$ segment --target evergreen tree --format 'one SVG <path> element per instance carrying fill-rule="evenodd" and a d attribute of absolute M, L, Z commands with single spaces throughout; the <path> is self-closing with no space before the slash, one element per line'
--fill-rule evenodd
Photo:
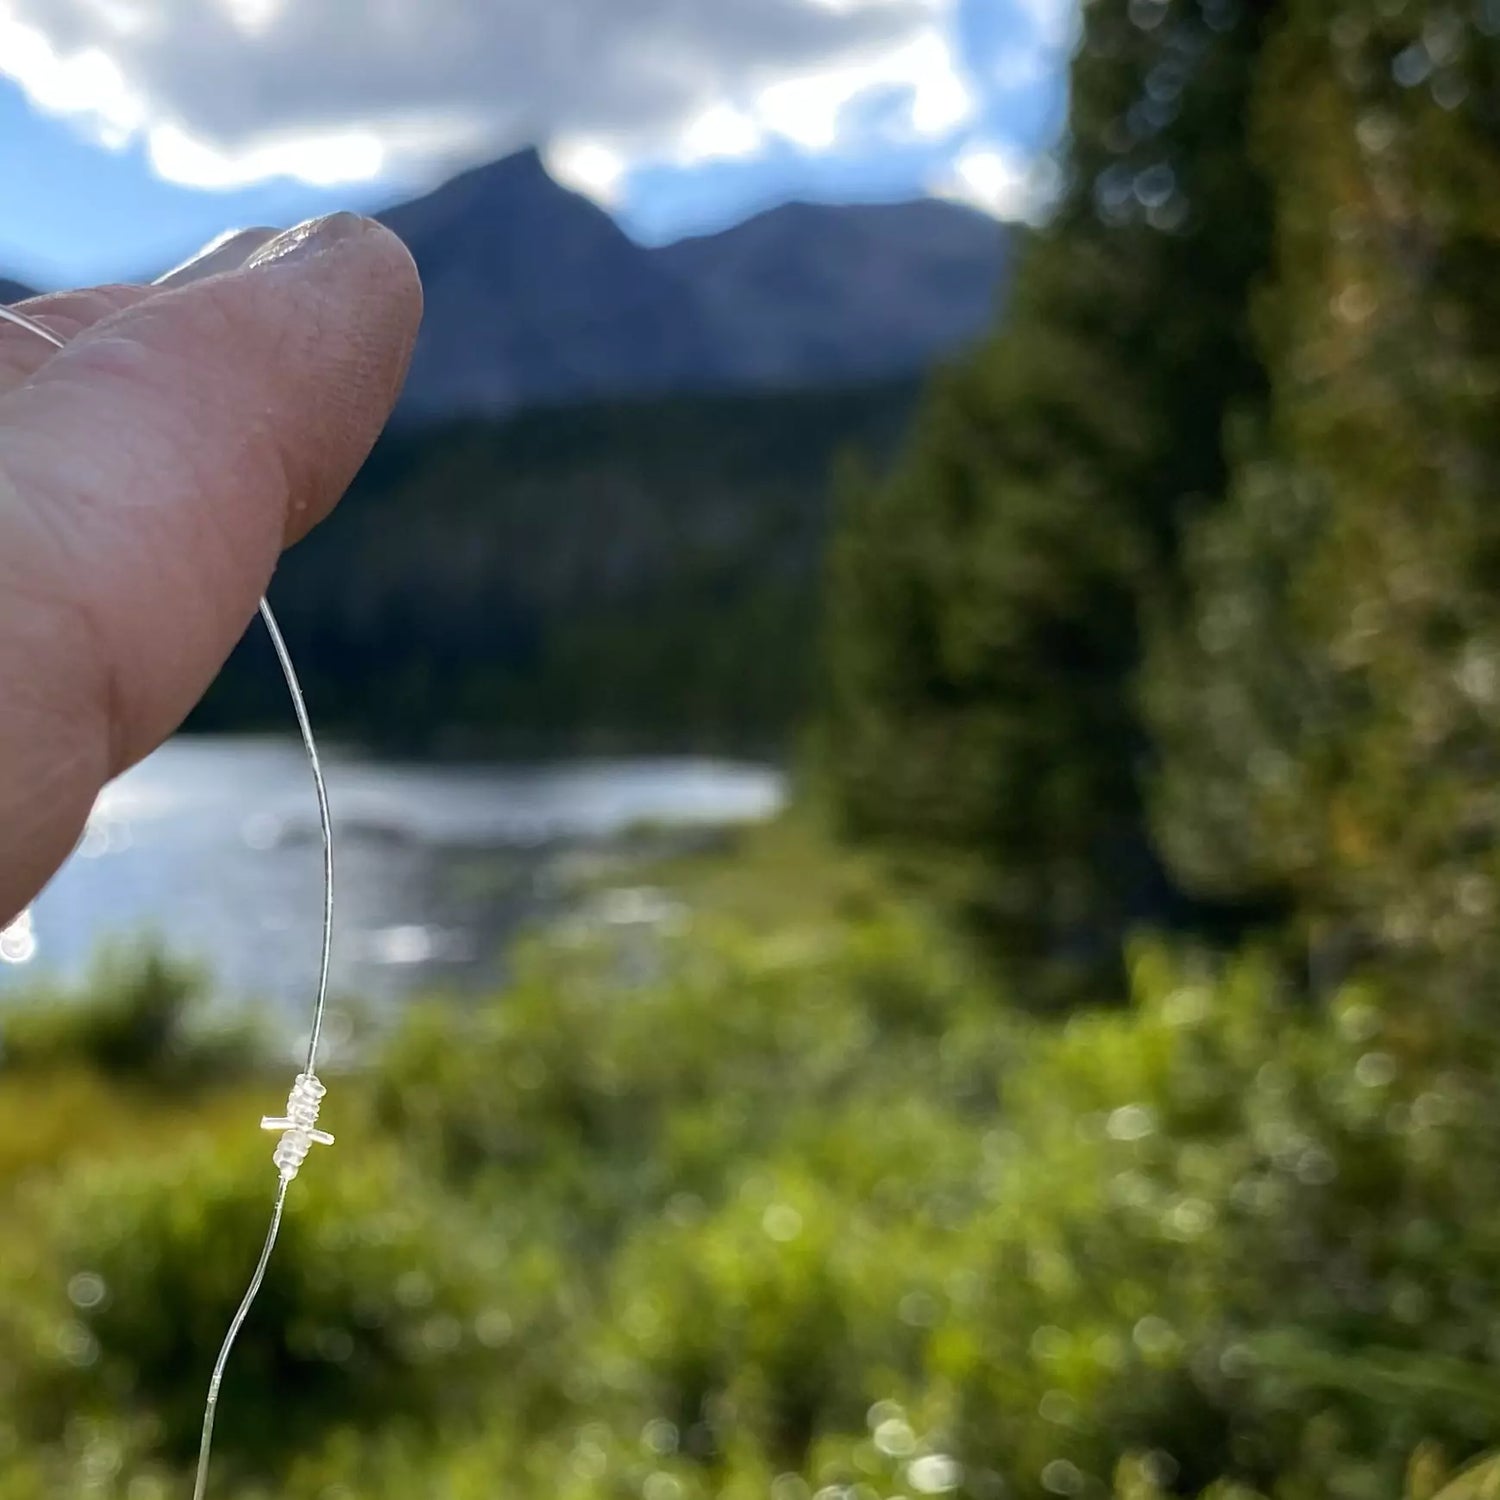
<path fill-rule="evenodd" d="M 823 765 L 832 800 L 850 830 L 908 850 L 1010 961 L 1041 958 L 1028 987 L 1040 1001 L 1042 975 L 1087 975 L 1113 960 L 1124 927 L 1171 904 L 1146 843 L 1141 781 L 1146 745 L 1133 694 L 1145 600 L 1171 595 L 1181 526 L 1223 492 L 1225 415 L 1261 398 L 1262 377 L 1248 331 L 1249 296 L 1268 254 L 1267 195 L 1245 149 L 1247 104 L 1266 26 L 1264 9 L 1229 0 L 1098 0 L 1086 8 L 1073 70 L 1069 150 L 1061 200 L 1049 224 L 1028 238 L 1001 330 L 973 357 L 934 380 L 905 460 L 884 484 L 846 474 L 830 571 Z"/>
<path fill-rule="evenodd" d="M 1274 394 L 1267 428 L 1248 442 L 1230 506 L 1203 524 L 1190 549 L 1197 583 L 1194 628 L 1156 640 L 1147 695 L 1166 758 L 1155 806 L 1163 844 L 1181 878 L 1223 895 L 1276 886 L 1293 894 L 1317 955 L 1345 964 L 1363 952 L 1440 961 L 1451 994 L 1475 994 L 1494 980 L 1500 871 L 1500 174 L 1500 3 L 1429 0 L 1295 0 L 1272 52 L 1258 103 L 1262 157 L 1277 186 L 1276 282 L 1260 323 Z"/>

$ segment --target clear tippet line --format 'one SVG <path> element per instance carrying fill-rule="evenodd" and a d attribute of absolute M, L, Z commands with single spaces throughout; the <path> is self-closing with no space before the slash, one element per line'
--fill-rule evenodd
<path fill-rule="evenodd" d="M 289 651 L 276 619 L 266 599 L 262 598 L 259 605 L 260 614 L 273 645 L 287 685 L 312 773 L 316 792 L 323 852 L 324 895 L 321 952 L 318 986 L 304 1069 L 306 1075 L 315 1076 L 326 1004 L 330 965 L 334 888 L 333 842 L 330 809 L 321 761 L 305 700 Z"/>
<path fill-rule="evenodd" d="M 231 1350 L 259 1292 L 279 1234 L 289 1182 L 283 1177 L 279 1182 L 268 1232 L 257 1264 L 242 1300 L 230 1324 L 214 1366 L 207 1394 L 194 1489 L 194 1500 L 205 1500 L 211 1456 L 213 1431 L 220 1389 Z"/>
<path fill-rule="evenodd" d="M 323 853 L 324 893 L 321 953 L 318 984 L 304 1073 L 314 1077 L 326 1005 L 330 965 L 334 886 L 332 824 L 325 779 L 304 695 L 285 640 L 268 602 L 262 597 L 258 608 L 281 666 L 311 768 L 316 792 Z M 205 1500 L 219 1390 L 232 1348 L 260 1290 L 279 1233 L 290 1177 L 282 1172 L 265 1243 L 241 1304 L 233 1316 L 215 1364 L 206 1400 L 193 1500 Z"/>
<path fill-rule="evenodd" d="M 259 600 L 259 612 L 274 647 L 292 701 L 302 740 L 312 771 L 317 798 L 323 854 L 324 895 L 321 952 L 318 985 L 304 1073 L 315 1077 L 329 981 L 334 890 L 332 825 L 324 774 L 306 703 L 286 642 L 266 598 Z M 230 1324 L 214 1366 L 206 1400 L 193 1500 L 205 1500 L 218 1398 L 225 1369 L 234 1344 L 260 1290 L 280 1230 L 290 1178 L 283 1174 L 279 1182 L 266 1239 L 244 1296 Z M 40 323 L 0 303 L 0 320 L 19 326 L 61 350 L 66 342 Z"/>
<path fill-rule="evenodd" d="M 0 321 L 7 321 L 29 331 L 59 349 L 65 347 L 65 341 L 34 320 L 0 303 Z"/>

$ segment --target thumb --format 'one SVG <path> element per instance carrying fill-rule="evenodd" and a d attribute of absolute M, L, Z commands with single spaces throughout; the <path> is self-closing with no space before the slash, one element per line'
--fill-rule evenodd
<path fill-rule="evenodd" d="M 0 401 L 0 844 L 0 921 L 30 898 L 71 849 L 101 786 L 170 735 L 204 691 L 254 613 L 280 551 L 330 510 L 373 444 L 399 392 L 420 315 L 420 292 L 410 256 L 387 230 L 354 215 L 337 215 L 294 229 L 262 248 L 245 268 L 160 292 L 93 326 Z"/>

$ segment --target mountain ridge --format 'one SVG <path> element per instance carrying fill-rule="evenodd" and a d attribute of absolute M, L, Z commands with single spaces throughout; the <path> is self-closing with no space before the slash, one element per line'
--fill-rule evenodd
<path fill-rule="evenodd" d="M 502 414 L 525 406 L 576 401 L 630 392 L 651 395 L 691 388 L 715 356 L 690 296 L 593 201 L 557 186 L 533 150 L 467 171 L 424 196 L 396 205 L 377 216 L 407 243 L 422 273 L 427 310 L 400 411 L 407 420 Z"/>
<path fill-rule="evenodd" d="M 503 417 L 535 407 L 669 396 L 827 387 L 914 377 L 984 334 L 998 308 L 1010 234 L 1005 226 L 971 209 L 940 199 L 840 205 L 793 200 L 760 212 L 726 229 L 652 247 L 635 241 L 596 202 L 557 183 L 534 148 L 465 171 L 431 191 L 380 210 L 376 216 L 406 241 L 422 274 L 428 308 L 395 422 L 405 428 L 458 419 Z M 0 278 L 0 301 L 32 295 L 22 283 Z"/>
<path fill-rule="evenodd" d="M 734 352 L 735 373 L 749 385 L 882 379 L 911 374 L 983 333 L 998 308 L 1005 235 L 1002 225 L 970 208 L 930 198 L 890 203 L 825 204 L 800 200 L 785 202 L 717 233 L 686 238 L 661 248 L 663 262 L 695 285 L 711 319 Z"/>
<path fill-rule="evenodd" d="M 431 192 L 378 214 L 411 248 L 427 289 L 428 313 L 398 417 L 406 424 L 466 416 L 494 416 L 536 405 L 672 394 L 834 385 L 912 376 L 983 335 L 1000 303 L 1008 230 L 975 210 L 936 198 L 881 204 L 783 203 L 724 230 L 650 248 L 635 241 L 595 202 L 556 183 L 534 149 L 467 171 Z"/>

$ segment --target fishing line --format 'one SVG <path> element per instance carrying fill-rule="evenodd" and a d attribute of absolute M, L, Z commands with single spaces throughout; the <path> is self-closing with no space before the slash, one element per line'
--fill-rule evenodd
<path fill-rule="evenodd" d="M 263 1117 L 260 1128 L 281 1133 L 272 1158 L 280 1176 L 265 1241 L 246 1290 L 230 1323 L 213 1368 L 205 1404 L 193 1500 L 205 1500 L 212 1450 L 213 1433 L 221 1384 L 232 1349 L 260 1291 L 281 1227 L 289 1187 L 314 1144 L 333 1145 L 333 1137 L 316 1126 L 325 1087 L 315 1074 L 327 1002 L 330 963 L 334 891 L 333 835 L 325 778 L 304 695 L 289 650 L 270 605 L 264 597 L 259 602 L 259 614 L 268 633 L 289 692 L 316 791 L 323 860 L 323 903 L 321 952 L 316 997 L 304 1065 L 290 1091 L 284 1116 Z M 60 350 L 66 341 L 31 318 L 0 303 L 0 320 L 28 331 Z"/>

